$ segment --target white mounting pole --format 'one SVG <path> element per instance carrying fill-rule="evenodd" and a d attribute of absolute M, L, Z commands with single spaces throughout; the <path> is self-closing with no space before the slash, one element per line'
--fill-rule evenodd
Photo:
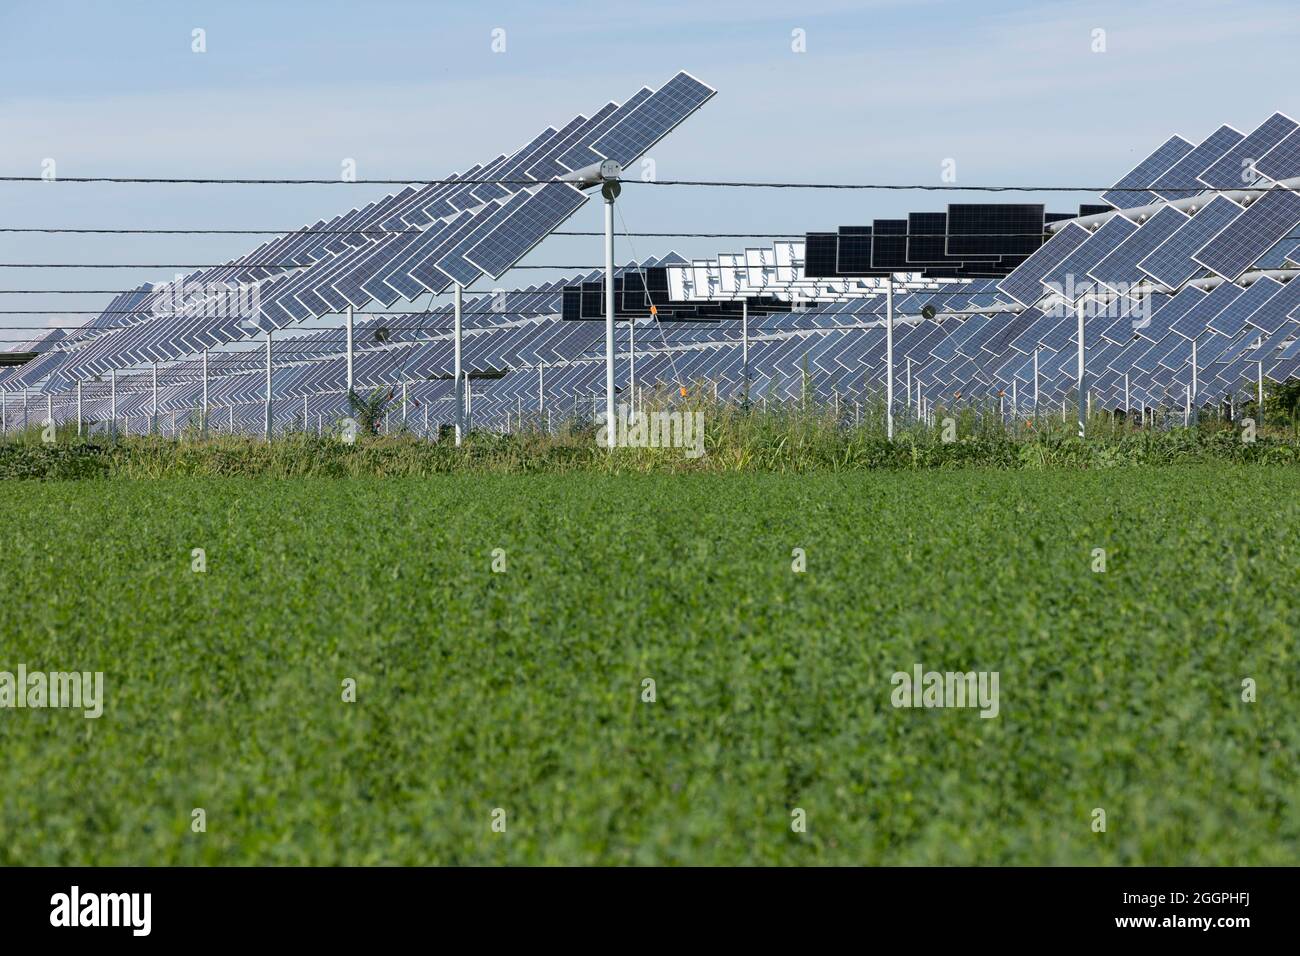
<path fill-rule="evenodd" d="M 905 400 L 904 406 L 905 408 L 910 404 L 910 400 L 912 379 L 912 359 L 909 355 L 907 359 L 906 369 Z"/>
<path fill-rule="evenodd" d="M 1084 303 L 1081 299 L 1076 307 L 1077 321 L 1077 402 L 1078 436 L 1084 439 L 1086 428 L 1086 402 L 1087 404 L 1085 369 L 1085 339 L 1084 332 L 1085 312 Z"/>
<path fill-rule="evenodd" d="M 209 385 L 208 362 L 208 349 L 204 348 L 202 356 L 202 373 L 203 377 L 202 388 L 201 425 L 201 431 L 205 436 L 207 432 L 207 422 L 209 411 Z"/>
<path fill-rule="evenodd" d="M 1033 417 L 1037 418 L 1040 394 L 1039 389 L 1039 351 L 1036 346 L 1033 355 Z"/>
<path fill-rule="evenodd" d="M 304 426 L 303 430 L 305 434 L 309 431 L 309 420 L 308 397 L 304 392 L 303 399 Z"/>
<path fill-rule="evenodd" d="M 354 389 L 353 366 L 353 349 L 354 313 L 353 306 L 348 305 L 346 315 L 346 384 L 348 395 L 352 394 Z"/>
<path fill-rule="evenodd" d="M 402 422 L 405 427 L 408 420 L 408 385 L 406 381 L 402 381 Z M 304 396 L 304 407 L 306 401 Z"/>
<path fill-rule="evenodd" d="M 47 425 L 54 426 L 54 419 L 52 397 L 53 393 L 49 392 L 47 395 Z"/>
<path fill-rule="evenodd" d="M 607 442 L 609 448 L 614 448 L 616 443 L 615 408 L 615 344 L 614 340 L 615 318 L 614 261 L 613 231 L 614 197 L 606 190 L 605 199 L 605 299 L 606 323 L 606 416 Z"/>
<path fill-rule="evenodd" d="M 1263 388 L 1263 364 L 1261 360 L 1257 365 L 1257 415 L 1261 424 L 1263 420 L 1263 403 L 1264 399 Z"/>
<path fill-rule="evenodd" d="M 1125 415 L 1126 423 L 1130 415 L 1131 402 L 1130 401 L 1130 381 L 1129 374 L 1131 373 L 1126 372 L 1124 378 L 1124 393 Z"/>
<path fill-rule="evenodd" d="M 632 411 L 635 411 L 636 382 L 635 377 L 635 317 L 630 315 L 628 319 L 629 330 L 629 403 L 633 406 Z"/>
<path fill-rule="evenodd" d="M 539 413 L 544 412 L 544 364 L 539 363 L 538 370 L 538 409 Z"/>
<path fill-rule="evenodd" d="M 157 421 L 158 411 L 158 393 L 157 362 L 152 362 L 152 399 L 149 431 L 152 435 L 155 431 L 161 431 Z"/>
<path fill-rule="evenodd" d="M 749 357 L 748 308 L 748 298 L 742 298 L 742 359 L 743 381 L 743 401 L 747 406 L 749 399 L 750 378 Z"/>
<path fill-rule="evenodd" d="M 116 404 L 116 369 L 110 370 L 110 414 L 111 432 L 115 437 L 117 427 Z"/>
<path fill-rule="evenodd" d="M 265 408 L 264 437 L 269 443 L 272 433 L 272 333 L 268 330 L 266 339 L 265 362 Z"/>
<path fill-rule="evenodd" d="M 76 384 L 76 433 L 79 438 L 82 433 L 82 384 L 79 379 Z"/>
<path fill-rule="evenodd" d="M 893 278 L 892 274 L 886 278 L 886 422 L 887 438 L 892 441 L 894 433 L 894 419 L 893 396 L 894 381 L 893 356 L 893 323 L 894 319 L 893 304 Z"/>
<path fill-rule="evenodd" d="M 466 394 L 468 387 L 467 376 L 462 374 L 462 322 L 463 288 L 458 282 L 454 287 L 454 330 L 453 378 L 455 397 L 455 446 L 461 446 L 465 419 Z"/>
<path fill-rule="evenodd" d="M 28 388 L 24 385 L 22 394 L 23 398 L 23 427 L 25 430 L 28 426 Z"/>
<path fill-rule="evenodd" d="M 1017 388 L 1018 380 L 1013 377 L 1012 382 L 1012 419 L 1018 419 L 1018 395 Z"/>
<path fill-rule="evenodd" d="M 1191 355 L 1191 378 L 1189 386 L 1189 406 L 1192 421 L 1198 421 L 1198 365 L 1197 340 L 1193 336 Z"/>

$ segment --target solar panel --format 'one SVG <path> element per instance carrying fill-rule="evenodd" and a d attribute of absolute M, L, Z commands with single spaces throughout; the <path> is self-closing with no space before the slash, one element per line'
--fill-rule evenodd
<path fill-rule="evenodd" d="M 1211 238 L 1193 257 L 1197 262 L 1219 275 L 1231 280 L 1235 279 L 1248 269 L 1254 262 L 1300 223 L 1300 196 L 1291 190 L 1271 190 L 1249 206 L 1227 226 Z"/>
<path fill-rule="evenodd" d="M 1061 294 L 1073 303 L 1082 295 L 1094 291 L 1094 284 L 1087 274 L 1089 269 L 1112 252 L 1125 239 L 1137 231 L 1138 227 L 1122 215 L 1114 215 L 1098 228 L 1090 237 L 1063 259 L 1040 280 L 1046 291 Z"/>
<path fill-rule="evenodd" d="M 589 198 L 576 188 L 566 183 L 552 183 L 542 187 L 505 218 L 490 235 L 476 244 L 466 253 L 465 258 L 495 279 L 517 262 L 544 238 L 585 203 Z"/>
<path fill-rule="evenodd" d="M 1254 170 L 1254 164 L 1276 145 L 1300 126 L 1281 112 L 1272 115 L 1260 126 L 1227 152 L 1198 177 L 1200 182 L 1211 188 L 1220 189 L 1239 189 L 1253 184 L 1257 179 Z"/>
<path fill-rule="evenodd" d="M 1230 149 L 1243 139 L 1245 135 L 1230 126 L 1223 125 L 1152 182 L 1151 190 L 1157 197 L 1172 200 L 1182 199 L 1197 194 L 1205 188 L 1197 178 Z"/>
<path fill-rule="evenodd" d="M 1194 145 L 1176 134 L 1170 138 L 1117 182 L 1112 188 L 1101 196 L 1102 200 L 1121 210 L 1147 205 L 1154 202 L 1159 198 L 1148 189 L 1172 166 L 1194 149 Z"/>
<path fill-rule="evenodd" d="M 1276 182 L 1300 177 L 1300 128 L 1293 131 L 1262 156 L 1255 165 L 1256 172 Z"/>
<path fill-rule="evenodd" d="M 600 154 L 624 164 L 629 163 L 642 154 L 715 94 L 715 90 L 683 71 L 653 93 L 625 119 L 593 143 L 592 148 Z"/>
<path fill-rule="evenodd" d="M 1281 290 L 1281 284 L 1272 279 L 1263 278 L 1249 285 L 1244 293 L 1230 305 L 1209 321 L 1209 328 L 1220 334 L 1231 336 L 1236 335 L 1248 327 L 1250 315 L 1267 305 L 1269 300 Z"/>
<path fill-rule="evenodd" d="M 1044 207 L 1040 204 L 949 204 L 947 212 L 948 233 L 945 254 L 953 257 L 1028 256 L 1040 248 L 1044 231 Z"/>
<path fill-rule="evenodd" d="M 1088 270 L 1088 275 L 1103 285 L 1117 291 L 1140 282 L 1145 278 L 1137 263 L 1150 253 L 1191 218 L 1185 213 L 1172 207 L 1164 207 L 1119 244 L 1106 256 Z"/>
<path fill-rule="evenodd" d="M 1242 212 L 1242 208 L 1231 200 L 1223 196 L 1216 196 L 1151 253 L 1139 262 L 1139 268 L 1169 288 L 1175 288 L 1202 271 L 1200 264 L 1191 257 L 1207 240 L 1225 227 Z"/>
<path fill-rule="evenodd" d="M 1091 237 L 1091 233 L 1086 229 L 1073 223 L 1068 223 L 1045 243 L 1015 270 L 999 282 L 997 288 L 1023 305 L 1031 305 L 1044 295 L 1040 279 L 1066 257 Z"/>

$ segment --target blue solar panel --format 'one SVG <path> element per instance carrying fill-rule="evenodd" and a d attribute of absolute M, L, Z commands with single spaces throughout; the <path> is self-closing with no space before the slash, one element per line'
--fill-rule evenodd
<path fill-rule="evenodd" d="M 1019 266 L 998 283 L 998 289 L 1023 305 L 1032 305 L 1045 294 L 1040 279 L 1093 235 L 1086 229 L 1073 223 L 1068 223 L 1055 234 Z"/>
<path fill-rule="evenodd" d="M 1060 293 L 1070 302 L 1076 301 L 1080 296 L 1095 291 L 1095 284 L 1088 275 L 1089 269 L 1114 251 L 1120 243 L 1138 230 L 1137 226 L 1122 215 L 1115 215 L 1106 221 L 1084 242 L 1063 259 L 1040 280 L 1047 292 Z"/>
<path fill-rule="evenodd" d="M 567 184 L 548 184 L 530 197 L 504 219 L 488 236 L 477 243 L 465 254 L 465 258 L 495 279 L 520 260 L 525 254 L 587 201 L 587 197 L 579 190 Z"/>
<path fill-rule="evenodd" d="M 1244 138 L 1243 134 L 1228 125 L 1224 125 L 1157 178 L 1152 185 L 1152 190 L 1158 197 L 1170 200 L 1178 200 L 1197 194 L 1206 188 L 1198 180 L 1198 176 Z"/>
<path fill-rule="evenodd" d="M 1146 279 L 1137 264 L 1189 220 L 1190 216 L 1177 209 L 1166 206 L 1149 219 L 1098 263 L 1087 271 L 1089 276 L 1102 284 L 1118 291 L 1123 287 L 1133 285 Z"/>
<path fill-rule="evenodd" d="M 1296 129 L 1283 139 L 1259 159 L 1255 166 L 1256 171 L 1267 178 L 1277 182 L 1293 178 L 1300 177 L 1300 129 Z"/>
<path fill-rule="evenodd" d="M 681 72 L 652 94 L 633 112 L 592 144 L 592 148 L 600 154 L 624 164 L 633 161 L 713 96 L 715 91 L 686 72 Z"/>
<path fill-rule="evenodd" d="M 1242 212 L 1242 208 L 1224 196 L 1217 196 L 1152 252 L 1139 262 L 1139 267 L 1158 281 L 1171 288 L 1177 287 L 1202 271 L 1201 265 L 1191 257 L 1206 241 L 1224 228 Z"/>
<path fill-rule="evenodd" d="M 1300 223 L 1300 195 L 1288 190 L 1277 189 L 1269 192 L 1254 202 L 1229 225 L 1210 239 L 1194 256 L 1195 261 L 1230 280 L 1235 279 L 1248 269 L 1254 262 Z"/>
<path fill-rule="evenodd" d="M 1194 149 L 1193 144 L 1176 135 L 1171 137 L 1153 153 L 1135 167 L 1100 198 L 1119 209 L 1126 209 L 1154 203 L 1158 197 L 1148 189 L 1177 162 Z"/>
<path fill-rule="evenodd" d="M 1208 187 L 1219 189 L 1239 189 L 1253 184 L 1258 178 L 1254 173 L 1254 164 L 1283 139 L 1297 129 L 1300 125 L 1281 113 L 1275 113 L 1207 169 L 1198 179 Z"/>
<path fill-rule="evenodd" d="M 1249 317 L 1258 310 L 1266 306 L 1269 300 L 1282 289 L 1282 284 L 1268 278 L 1263 278 L 1253 283 L 1230 305 L 1209 321 L 1209 328 L 1222 335 L 1235 336 L 1249 326 Z"/>
<path fill-rule="evenodd" d="M 1222 283 L 1206 294 L 1203 299 L 1170 324 L 1170 330 L 1189 338 L 1202 336 L 1215 316 L 1232 304 L 1243 292 L 1242 288 L 1232 283 Z"/>

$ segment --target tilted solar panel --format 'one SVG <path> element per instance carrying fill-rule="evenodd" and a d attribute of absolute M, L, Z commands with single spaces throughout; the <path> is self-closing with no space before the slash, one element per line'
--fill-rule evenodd
<path fill-rule="evenodd" d="M 1223 229 L 1242 212 L 1242 207 L 1224 196 L 1216 196 L 1138 264 L 1140 269 L 1169 288 L 1175 288 L 1202 271 L 1203 267 L 1191 257 L 1211 237 Z"/>
<path fill-rule="evenodd" d="M 1180 136 L 1171 137 L 1123 177 L 1108 191 L 1102 194 L 1102 200 L 1118 209 L 1126 209 L 1143 206 L 1155 202 L 1158 198 L 1149 188 L 1177 162 L 1193 150 L 1194 145 Z"/>
<path fill-rule="evenodd" d="M 1268 192 L 1249 206 L 1228 225 L 1207 241 L 1193 256 L 1194 260 L 1217 274 L 1231 280 L 1238 277 L 1275 244 L 1300 224 L 1300 194 L 1288 190 L 1276 189 Z"/>

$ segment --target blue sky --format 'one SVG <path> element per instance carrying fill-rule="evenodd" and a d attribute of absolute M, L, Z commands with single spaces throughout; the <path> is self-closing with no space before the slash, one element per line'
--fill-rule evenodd
<path fill-rule="evenodd" d="M 1276 109 L 1300 117 L 1292 65 L 1300 31 L 1293 4 L 1180 2 L 764 2 L 544 3 L 280 2 L 5 3 L 0 9 L 0 173 L 39 176 L 43 159 L 55 159 L 58 174 L 335 178 L 344 159 L 355 159 L 359 178 L 438 177 L 517 147 L 541 131 L 687 69 L 719 90 L 718 96 L 651 152 L 660 178 L 939 183 L 943 160 L 955 159 L 958 184 L 1109 184 L 1173 132 L 1198 141 L 1225 121 L 1247 132 Z M 0 183 L 0 226 L 295 228 L 389 192 L 380 186 L 169 186 Z M 980 194 L 783 191 L 629 187 L 619 205 L 632 231 L 804 232 L 932 207 Z M 255 237 L 0 236 L 0 262 L 217 262 L 249 250 Z M 2 269 L 0 288 L 116 289 L 172 276 L 170 270 Z M 554 236 L 525 261 L 595 265 L 599 240 Z M 0 309 L 96 309 L 108 296 L 3 296 Z M 640 240 L 635 251 L 710 254 L 744 247 L 744 240 Z M 599 229 L 599 203 L 586 205 L 565 228 Z M 0 325 L 13 327 L 86 318 L 0 315 Z M 1065 211 L 1094 196 L 1062 193 L 1032 197 Z M 512 289 L 540 279 L 537 272 L 515 272 L 498 283 Z M 207 53 L 190 52 L 193 29 L 206 31 Z M 505 30 L 506 51 L 492 52 L 492 30 Z M 806 34 L 806 53 L 790 49 L 796 28 Z M 1096 29 L 1105 30 L 1106 51 L 1092 52 Z"/>

